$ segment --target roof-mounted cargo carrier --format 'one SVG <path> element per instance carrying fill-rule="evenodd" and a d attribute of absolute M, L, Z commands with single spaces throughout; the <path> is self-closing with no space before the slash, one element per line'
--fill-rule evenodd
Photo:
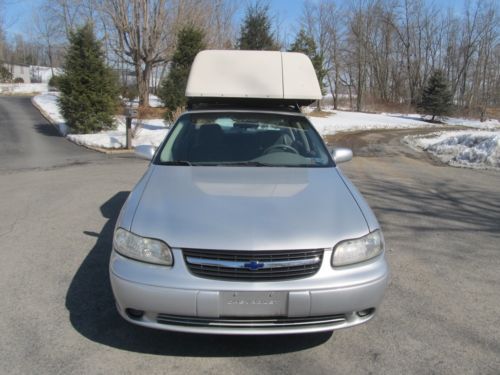
<path fill-rule="evenodd" d="M 271 51 L 218 50 L 206 50 L 198 53 L 192 65 L 187 84 L 186 93 L 188 104 L 191 109 L 203 107 L 224 106 L 281 107 L 292 107 L 297 108 L 302 105 L 307 105 L 322 97 L 317 77 L 310 59 L 305 55 L 300 53 Z"/>

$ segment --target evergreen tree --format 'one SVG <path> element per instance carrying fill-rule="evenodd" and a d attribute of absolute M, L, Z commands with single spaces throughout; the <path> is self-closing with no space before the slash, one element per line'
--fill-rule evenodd
<path fill-rule="evenodd" d="M 166 116 L 167 120 L 171 120 L 172 113 L 178 108 L 186 105 L 186 101 L 185 92 L 188 78 L 191 66 L 197 53 L 205 49 L 204 38 L 202 31 L 192 26 L 187 26 L 180 30 L 178 36 L 177 47 L 172 59 L 168 76 L 162 83 L 159 92 L 159 97 L 163 102 L 167 109 Z"/>
<path fill-rule="evenodd" d="M 448 87 L 448 83 L 442 71 L 436 70 L 431 75 L 423 92 L 421 100 L 417 107 L 420 112 L 426 114 L 431 115 L 432 117 L 431 121 L 434 122 L 436 116 L 444 116 L 451 113 L 452 105 L 452 95 Z"/>
<path fill-rule="evenodd" d="M 59 100 L 60 109 L 72 132 L 79 133 L 97 132 L 104 129 L 108 129 L 114 126 L 114 114 L 118 101 L 118 91 L 116 77 L 110 68 L 106 66 L 100 42 L 95 37 L 92 24 L 89 23 L 71 33 L 69 38 L 70 44 L 65 59 L 63 68 L 64 72 L 58 79 L 61 93 Z"/>
<path fill-rule="evenodd" d="M 238 40 L 238 48 L 242 50 L 279 50 L 278 43 L 275 41 L 274 36 L 271 30 L 271 21 L 269 15 L 269 8 L 267 5 L 263 5 L 258 2 L 253 5 L 249 5 L 246 10 L 246 15 L 240 30 L 240 36 Z"/>
<path fill-rule="evenodd" d="M 0 65 L 0 83 L 4 83 L 9 82 L 12 80 L 12 75 L 8 69 L 2 65 Z"/>
<path fill-rule="evenodd" d="M 323 69 L 324 60 L 323 56 L 317 52 L 316 44 L 313 37 L 307 34 L 305 30 L 301 29 L 297 35 L 289 50 L 291 52 L 300 52 L 306 54 L 311 60 L 317 76 L 322 91 L 323 93 L 324 87 L 323 81 L 326 74 L 324 67 Z"/>

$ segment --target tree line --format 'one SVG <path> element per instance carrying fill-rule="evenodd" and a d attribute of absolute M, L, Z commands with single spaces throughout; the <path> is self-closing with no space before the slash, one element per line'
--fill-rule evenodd
<path fill-rule="evenodd" d="M 25 63 L 43 63 L 50 66 L 60 66 L 71 31 L 89 21 L 102 41 L 106 63 L 120 71 L 133 70 L 136 80 L 141 104 L 147 106 L 152 76 L 160 71 L 164 77 L 171 66 L 181 31 L 191 28 L 202 34 L 202 48 L 234 48 L 302 51 L 311 57 L 325 94 L 330 94 L 335 108 L 345 104 L 358 111 L 367 109 L 370 105 L 387 103 L 414 108 L 420 101 L 427 83 L 434 72 L 439 71 L 448 83 L 454 107 L 473 114 L 484 113 L 488 107 L 498 107 L 500 99 L 500 48 L 498 3 L 494 1 L 466 1 L 460 9 L 442 9 L 425 0 L 354 0 L 346 2 L 331 0 L 304 1 L 300 18 L 284 33 L 267 4 L 260 1 L 247 5 L 241 25 L 236 25 L 234 21 L 239 2 L 223 0 L 45 0 L 33 14 L 33 37 L 16 37 L 8 44 L 0 26 L 0 60 L 10 54 L 10 58 Z"/>

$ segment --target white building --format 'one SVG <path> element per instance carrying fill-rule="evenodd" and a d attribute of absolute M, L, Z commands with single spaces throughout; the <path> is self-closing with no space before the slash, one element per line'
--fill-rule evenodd
<path fill-rule="evenodd" d="M 54 75 L 61 75 L 63 72 L 62 68 L 52 68 L 44 66 L 39 66 L 33 65 L 30 67 L 31 71 L 31 78 L 33 82 L 48 83 L 54 72 Z"/>
<path fill-rule="evenodd" d="M 17 78 L 21 78 L 23 81 L 23 83 L 31 83 L 30 69 L 30 65 L 16 64 L 9 63 L 3 62 L 5 63 L 0 63 L 6 68 L 7 68 L 12 75 L 12 79 L 14 80 Z"/>

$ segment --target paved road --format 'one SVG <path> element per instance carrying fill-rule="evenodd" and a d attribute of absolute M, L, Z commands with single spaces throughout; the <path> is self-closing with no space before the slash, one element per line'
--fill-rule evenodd
<path fill-rule="evenodd" d="M 68 148 L 60 154 L 67 164 L 43 169 L 17 169 L 18 162 L 12 157 L 9 170 L 0 171 L 0 247 L 3 257 L 0 263 L 1 312 L 0 319 L 0 374 L 132 373 L 285 374 L 291 373 L 330 374 L 472 373 L 499 374 L 500 364 L 500 181 L 500 172 L 460 169 L 429 163 L 427 158 L 400 145 L 398 132 L 359 134 L 354 138 L 338 137 L 339 142 L 350 143 L 363 155 L 344 167 L 373 207 L 384 228 L 392 274 L 390 285 L 378 316 L 366 325 L 328 335 L 273 337 L 236 337 L 188 335 L 153 331 L 129 325 L 120 319 L 114 309 L 107 273 L 107 265 L 113 228 L 118 212 L 128 193 L 145 169 L 146 163 L 137 159 L 103 158 L 66 144 L 63 138 L 52 137 L 57 149 Z M 26 99 L 0 98 L 1 116 L 10 116 L 12 127 L 25 126 L 35 133 L 25 138 L 46 137 L 37 133 L 34 126 L 44 122 L 34 114 L 31 124 L 21 112 L 33 113 Z M 3 132 L 0 153 L 3 163 L 8 136 L 11 132 Z M 85 164 L 75 164 L 81 157 Z"/>
<path fill-rule="evenodd" d="M 77 163 L 85 163 L 106 158 L 104 155 L 96 153 L 66 141 L 60 137 L 55 127 L 49 124 L 31 104 L 31 97 L 7 97 L 0 97 L 0 171 L 40 168 L 46 168 Z"/>

